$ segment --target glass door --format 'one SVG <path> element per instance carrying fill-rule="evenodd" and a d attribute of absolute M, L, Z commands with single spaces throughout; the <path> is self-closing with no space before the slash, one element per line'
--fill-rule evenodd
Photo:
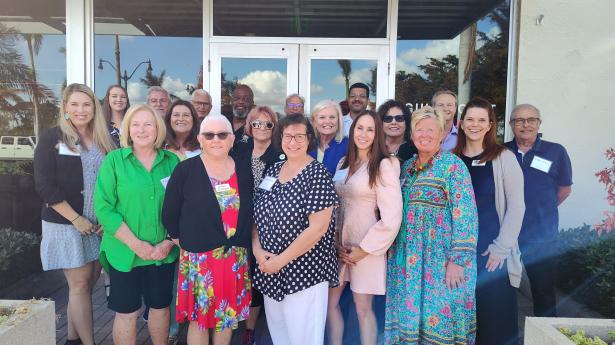
<path fill-rule="evenodd" d="M 271 106 L 276 112 L 283 114 L 284 102 L 287 95 L 297 92 L 306 99 L 305 112 L 309 113 L 313 105 L 324 99 L 330 99 L 339 102 L 347 98 L 347 87 L 356 82 L 362 82 L 370 86 L 370 109 L 375 109 L 377 105 L 390 98 L 388 77 L 389 69 L 388 47 L 384 45 L 280 44 L 236 43 L 210 43 L 210 77 L 208 83 L 210 92 L 214 101 L 214 111 L 220 112 L 223 107 L 230 103 L 230 96 L 234 87 L 238 83 L 250 85 L 255 95 L 255 104 Z"/>
<path fill-rule="evenodd" d="M 366 84 L 370 87 L 370 109 L 374 109 L 389 98 L 388 76 L 389 70 L 388 47 L 384 45 L 311 45 L 307 44 L 300 47 L 300 62 L 299 93 L 305 97 L 306 101 L 305 109 L 307 113 L 319 100 L 330 99 L 339 102 L 347 99 L 347 87 L 359 81 Z"/>
<path fill-rule="evenodd" d="M 298 91 L 299 64 L 298 60 L 299 44 L 265 44 L 243 43 L 210 43 L 210 68 L 209 89 L 214 101 L 213 111 L 220 113 L 223 107 L 230 104 L 230 98 L 235 85 L 239 83 L 249 85 L 254 93 L 255 104 L 271 106 L 274 111 L 283 114 L 285 99 L 287 95 Z"/>

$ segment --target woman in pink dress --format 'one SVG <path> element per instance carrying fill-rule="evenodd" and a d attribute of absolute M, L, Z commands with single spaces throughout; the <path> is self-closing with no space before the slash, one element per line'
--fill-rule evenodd
<path fill-rule="evenodd" d="M 402 211 L 402 198 L 399 178 L 400 172 L 400 161 L 387 155 L 382 121 L 376 112 L 366 111 L 357 117 L 350 129 L 348 154 L 336 173 L 334 179 L 336 190 L 341 200 L 337 235 L 340 264 L 340 286 L 330 289 L 329 294 L 327 322 L 330 345 L 342 345 L 344 322 L 339 306 L 339 299 L 346 285 L 350 283 L 359 323 L 361 343 L 365 345 L 375 345 L 377 338 L 377 323 L 372 307 L 373 295 L 384 295 L 386 290 L 386 252 L 396 237 L 401 223 Z"/>

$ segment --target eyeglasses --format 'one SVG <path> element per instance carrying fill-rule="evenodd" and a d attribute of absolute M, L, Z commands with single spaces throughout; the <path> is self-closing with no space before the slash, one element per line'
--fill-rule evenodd
<path fill-rule="evenodd" d="M 394 119 L 396 123 L 397 122 L 404 122 L 404 115 L 387 115 L 383 116 L 383 122 L 387 123 L 391 123 Z"/>
<path fill-rule="evenodd" d="M 251 127 L 255 129 L 269 129 L 267 130 L 273 129 L 274 125 L 273 122 L 269 121 L 264 121 L 256 120 L 251 122 Z"/>
<path fill-rule="evenodd" d="M 287 107 L 292 108 L 299 108 L 304 106 L 304 104 L 300 103 L 287 103 Z"/>
<path fill-rule="evenodd" d="M 307 134 L 295 134 L 297 135 L 284 134 L 282 137 L 283 142 L 288 143 L 289 143 L 294 139 L 296 143 L 301 143 L 305 142 L 306 138 L 307 138 Z"/>
<path fill-rule="evenodd" d="M 211 106 L 211 103 L 207 102 L 192 101 L 192 104 L 196 107 L 202 107 Z"/>
<path fill-rule="evenodd" d="M 231 133 L 227 132 L 213 133 L 215 132 L 204 132 L 200 134 L 207 140 L 212 140 L 216 137 L 221 140 L 225 140 Z"/>
<path fill-rule="evenodd" d="M 534 126 L 540 123 L 541 123 L 541 119 L 536 117 L 531 117 L 529 118 L 519 118 L 511 119 L 510 122 L 514 124 L 516 126 L 521 126 L 525 124 L 526 123 L 530 125 Z"/>

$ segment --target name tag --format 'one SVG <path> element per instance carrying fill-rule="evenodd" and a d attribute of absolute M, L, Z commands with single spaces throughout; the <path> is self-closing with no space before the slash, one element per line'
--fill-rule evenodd
<path fill-rule="evenodd" d="M 545 173 L 548 173 L 552 164 L 552 161 L 543 158 L 538 156 L 534 156 L 530 166 L 533 168 L 537 169 Z"/>
<path fill-rule="evenodd" d="M 472 162 L 472 166 L 485 166 L 486 164 L 486 162 L 482 162 L 481 164 L 480 160 L 473 160 Z"/>
<path fill-rule="evenodd" d="M 271 189 L 275 183 L 277 179 L 271 176 L 266 176 L 261 182 L 259 186 L 259 188 L 267 191 L 271 191 Z"/>
<path fill-rule="evenodd" d="M 167 177 L 166 177 L 160 180 L 161 183 L 166 190 L 166 188 L 168 183 L 170 179 L 170 176 L 169 176 Z"/>
<path fill-rule="evenodd" d="M 201 154 L 201 150 L 200 149 L 196 149 L 198 150 L 188 151 L 185 152 L 186 158 L 191 158 Z"/>
<path fill-rule="evenodd" d="M 73 151 L 69 149 L 67 145 L 64 143 L 59 143 L 59 147 L 58 147 L 60 156 L 61 155 L 74 156 L 80 156 L 80 146 L 78 145 L 76 146 L 78 151 L 76 152 Z"/>
<path fill-rule="evenodd" d="M 219 193 L 229 191 L 231 188 L 229 184 L 219 184 L 215 186 L 215 191 Z"/>
<path fill-rule="evenodd" d="M 346 179 L 348 175 L 348 168 L 344 169 L 337 170 L 333 178 L 333 181 L 336 182 L 344 182 Z"/>

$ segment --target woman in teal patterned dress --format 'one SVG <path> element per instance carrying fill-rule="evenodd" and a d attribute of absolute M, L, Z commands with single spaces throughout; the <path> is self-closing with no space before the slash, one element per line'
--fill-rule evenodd
<path fill-rule="evenodd" d="M 412 139 L 419 153 L 404 164 L 401 174 L 404 205 L 404 216 L 399 234 L 390 251 L 387 272 L 387 287 L 385 322 L 385 344 L 405 344 L 474 345 L 476 328 L 475 304 L 477 220 L 477 214 L 471 180 L 465 164 L 457 157 L 447 152 L 440 152 L 440 143 L 443 135 L 444 119 L 430 107 L 424 107 L 414 112 L 411 119 Z"/>

